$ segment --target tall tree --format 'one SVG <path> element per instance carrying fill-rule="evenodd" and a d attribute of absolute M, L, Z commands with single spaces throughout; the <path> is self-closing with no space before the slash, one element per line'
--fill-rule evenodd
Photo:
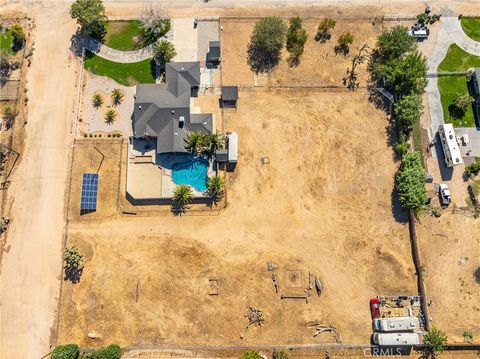
<path fill-rule="evenodd" d="M 422 99 L 419 95 L 413 94 L 412 95 L 408 95 L 402 98 L 396 103 L 394 108 L 395 120 L 397 127 L 407 134 L 409 134 L 413 125 L 418 122 L 422 114 L 423 106 Z"/>
<path fill-rule="evenodd" d="M 431 328 L 429 332 L 425 334 L 424 341 L 427 346 L 429 351 L 432 355 L 432 356 L 436 356 L 436 353 L 441 352 L 443 351 L 445 346 L 447 343 L 448 339 L 446 335 L 443 331 L 440 330 L 435 328 Z"/>
<path fill-rule="evenodd" d="M 396 59 L 409 52 L 415 50 L 417 46 L 416 39 L 409 34 L 407 28 L 403 26 L 397 25 L 390 29 L 384 30 L 377 40 L 376 50 L 376 54 L 383 63 Z"/>
<path fill-rule="evenodd" d="M 15 50 L 18 50 L 22 48 L 25 40 L 26 36 L 21 25 L 19 24 L 14 24 L 10 29 L 11 34 L 12 32 L 13 38 L 13 46 Z"/>
<path fill-rule="evenodd" d="M 298 62 L 299 57 L 303 54 L 305 44 L 307 40 L 308 36 L 306 30 L 302 26 L 302 22 L 301 18 L 297 16 L 290 19 L 286 43 L 286 48 L 288 52 L 290 52 L 293 62 Z"/>
<path fill-rule="evenodd" d="M 174 45 L 170 42 L 166 40 L 161 40 L 160 42 L 155 45 L 154 50 L 154 56 L 153 56 L 156 61 L 161 64 L 165 64 L 172 61 L 172 60 L 177 54 Z"/>
<path fill-rule="evenodd" d="M 271 71 L 279 62 L 282 48 L 283 48 L 287 31 L 287 27 L 284 21 L 278 17 L 267 16 L 256 22 L 247 50 L 248 56 L 248 63 L 254 72 L 259 73 Z"/>
<path fill-rule="evenodd" d="M 404 155 L 401 162 L 400 167 L 396 175 L 396 188 L 399 195 L 399 199 L 402 205 L 406 208 L 411 209 L 418 213 L 426 203 L 427 199 L 427 194 L 425 186 L 426 174 L 422 166 L 420 152 L 414 151 L 416 152 L 411 152 Z"/>
<path fill-rule="evenodd" d="M 337 45 L 335 48 L 335 52 L 337 53 L 341 53 L 345 55 L 349 54 L 349 46 L 353 43 L 354 37 L 350 32 L 344 32 L 338 37 L 337 41 Z"/>
<path fill-rule="evenodd" d="M 161 7 L 155 7 L 149 6 L 143 10 L 140 19 L 144 41 L 147 44 L 152 43 L 156 41 L 170 31 L 171 27 L 171 20 L 168 18 L 166 10 Z"/>
<path fill-rule="evenodd" d="M 82 31 L 85 35 L 100 38 L 104 36 L 107 19 L 105 15 L 105 9 L 102 0 L 77 0 L 71 5 L 70 12 L 71 17 L 77 20 L 77 22 L 81 27 Z"/>

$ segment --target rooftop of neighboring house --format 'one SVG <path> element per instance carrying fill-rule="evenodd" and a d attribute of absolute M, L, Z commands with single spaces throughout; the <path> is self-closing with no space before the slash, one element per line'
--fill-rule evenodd
<path fill-rule="evenodd" d="M 188 132 L 199 130 L 211 133 L 213 131 L 212 114 L 190 114 L 190 99 L 196 92 L 200 84 L 200 62 L 182 62 L 180 63 L 167 63 L 165 68 L 166 82 L 158 84 L 137 84 L 133 117 L 133 128 L 135 137 L 141 137 L 148 136 L 157 138 L 157 153 L 182 152 L 188 152 L 185 148 L 185 142 Z"/>

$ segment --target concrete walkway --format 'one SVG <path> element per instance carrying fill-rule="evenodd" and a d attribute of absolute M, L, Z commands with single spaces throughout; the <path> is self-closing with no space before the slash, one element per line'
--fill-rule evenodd
<path fill-rule="evenodd" d="M 103 58 L 114 62 L 125 63 L 133 63 L 142 61 L 151 58 L 153 54 L 153 45 L 150 45 L 144 48 L 132 51 L 122 51 L 110 48 L 96 40 L 89 38 L 85 43 L 85 48 L 90 51 Z"/>
<path fill-rule="evenodd" d="M 460 21 L 457 17 L 441 17 L 442 28 L 439 31 L 436 46 L 432 54 L 428 59 L 428 73 L 436 73 L 439 65 L 444 59 L 451 44 L 455 43 L 465 51 L 474 55 L 480 56 L 480 43 L 469 38 L 463 31 Z M 428 132 L 429 140 L 432 141 L 440 125 L 445 123 L 443 113 L 438 85 L 438 78 L 429 78 L 426 90 L 430 114 L 431 122 Z"/>

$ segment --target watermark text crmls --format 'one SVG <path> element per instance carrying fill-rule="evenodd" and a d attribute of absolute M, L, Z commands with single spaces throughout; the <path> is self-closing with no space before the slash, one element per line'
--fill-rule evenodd
<path fill-rule="evenodd" d="M 386 347 L 370 347 L 372 348 L 367 348 L 363 350 L 363 353 L 365 357 L 378 356 L 400 356 L 404 353 L 402 349 L 397 347 L 396 348 Z"/>

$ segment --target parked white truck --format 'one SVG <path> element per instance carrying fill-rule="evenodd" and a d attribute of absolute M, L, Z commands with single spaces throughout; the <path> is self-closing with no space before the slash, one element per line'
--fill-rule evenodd
<path fill-rule="evenodd" d="M 420 344 L 420 338 L 418 333 L 410 333 L 373 333 L 373 343 L 382 346 L 409 346 L 416 345 Z"/>
<path fill-rule="evenodd" d="M 374 330 L 381 332 L 389 332 L 412 331 L 416 331 L 420 330 L 420 323 L 418 317 L 410 316 L 405 317 L 401 317 L 381 318 L 375 319 L 373 322 Z"/>

